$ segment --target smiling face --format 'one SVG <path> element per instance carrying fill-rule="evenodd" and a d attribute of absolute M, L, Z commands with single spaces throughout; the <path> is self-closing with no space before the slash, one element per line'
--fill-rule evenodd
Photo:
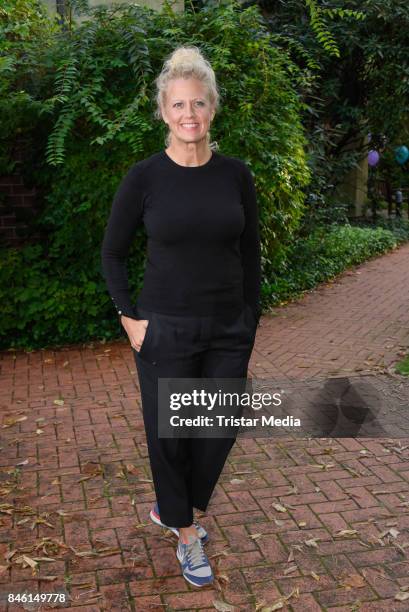
<path fill-rule="evenodd" d="M 215 112 L 209 100 L 207 87 L 204 83 L 195 78 L 178 78 L 170 80 L 166 93 L 165 100 L 165 104 L 162 108 L 162 115 L 164 120 L 168 125 L 173 138 L 185 143 L 192 142 L 198 142 L 205 138 L 210 126 L 211 121 L 214 116 Z"/>

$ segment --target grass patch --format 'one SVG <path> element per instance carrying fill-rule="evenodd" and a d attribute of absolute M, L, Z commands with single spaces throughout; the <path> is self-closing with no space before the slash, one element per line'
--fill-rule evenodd
<path fill-rule="evenodd" d="M 396 364 L 395 365 L 395 372 L 398 372 L 397 373 L 405 376 L 409 376 L 409 355 L 406 355 L 401 361 Z"/>

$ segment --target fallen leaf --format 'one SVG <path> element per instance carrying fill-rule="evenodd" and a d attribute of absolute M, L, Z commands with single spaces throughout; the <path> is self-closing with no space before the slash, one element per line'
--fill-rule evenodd
<path fill-rule="evenodd" d="M 284 596 L 283 596 L 278 600 L 271 606 L 262 607 L 260 612 L 275 612 L 275 611 L 283 608 L 285 603 L 294 596 L 297 597 L 299 596 L 299 590 L 298 588 L 291 591 L 290 595 Z"/>
<path fill-rule="evenodd" d="M 16 418 L 12 417 L 7 417 L 3 420 L 3 424 L 2 427 L 5 428 L 10 427 L 14 425 L 27 419 L 29 417 L 25 416 L 23 416 L 21 417 Z"/>
<path fill-rule="evenodd" d="M 213 558 L 223 556 L 230 556 L 228 555 L 230 554 L 225 551 L 222 551 L 215 553 L 209 556 L 209 558 Z"/>
<path fill-rule="evenodd" d="M 388 535 L 390 535 L 394 538 L 396 538 L 399 534 L 400 532 L 396 529 L 392 527 L 385 530 L 379 534 L 379 539 L 381 539 Z"/>
<path fill-rule="evenodd" d="M 407 592 L 399 592 L 395 595 L 394 599 L 400 601 L 404 601 L 409 599 L 409 593 Z"/>
<path fill-rule="evenodd" d="M 27 555 L 23 554 L 15 559 L 15 563 L 21 564 L 23 568 L 30 567 L 35 571 L 38 567 L 38 563 L 33 559 Z"/>
<path fill-rule="evenodd" d="M 278 512 L 283 513 L 287 512 L 287 508 L 285 508 L 282 504 L 274 503 L 273 502 L 272 507 Z"/>
<path fill-rule="evenodd" d="M 214 608 L 220 612 L 235 612 L 233 611 L 237 609 L 235 607 L 223 601 L 219 600 L 214 600 L 213 603 Z"/>
<path fill-rule="evenodd" d="M 226 585 L 230 582 L 229 577 L 225 574 L 216 573 L 217 582 L 220 584 Z M 172 539 L 173 541 L 173 538 Z"/>
<path fill-rule="evenodd" d="M 309 546 L 310 547 L 318 548 L 317 540 L 313 538 L 312 539 L 306 540 L 304 541 L 305 545 Z"/>
<path fill-rule="evenodd" d="M 138 475 L 139 471 L 137 467 L 133 464 L 126 464 L 125 466 L 128 473 Z"/>
<path fill-rule="evenodd" d="M 350 473 L 355 477 L 360 477 L 361 474 L 359 473 L 355 470 L 346 465 L 340 464 L 341 466 L 342 467 Z"/>
<path fill-rule="evenodd" d="M 292 544 L 291 547 L 299 551 L 300 552 L 304 551 L 303 550 L 301 545 L 297 544 Z"/>
<path fill-rule="evenodd" d="M 254 471 L 248 470 L 243 470 L 241 471 L 235 471 L 234 474 L 239 475 L 246 474 L 250 474 L 254 473 Z"/>
<path fill-rule="evenodd" d="M 364 579 L 361 575 L 357 574 L 351 574 L 349 575 L 344 577 L 342 582 L 342 586 L 344 586 L 348 588 L 360 588 L 365 587 L 366 583 Z"/>
<path fill-rule="evenodd" d="M 40 516 L 34 520 L 31 526 L 31 529 L 34 529 L 36 525 L 45 525 L 49 527 L 54 529 L 56 527 L 47 521 L 46 519 Z"/>
<path fill-rule="evenodd" d="M 405 546 L 406 545 L 402 545 L 402 546 L 398 543 L 397 542 L 393 542 L 393 544 L 401 553 L 404 557 L 406 557 Z"/>
<path fill-rule="evenodd" d="M 294 559 L 294 554 L 293 550 L 291 550 L 287 559 L 287 563 L 289 563 L 293 561 Z"/>
<path fill-rule="evenodd" d="M 98 550 L 98 553 L 97 553 L 99 557 L 103 557 L 110 556 L 121 553 L 121 549 L 119 548 L 105 548 L 107 549 L 102 549 Z"/>
<path fill-rule="evenodd" d="M 274 612 L 283 608 L 284 607 L 284 603 L 281 599 L 271 606 L 261 608 L 261 611 L 259 612 Z"/>
<path fill-rule="evenodd" d="M 343 529 L 345 530 L 340 530 L 335 533 L 334 536 L 335 537 L 343 537 L 357 534 L 358 532 L 357 530 L 351 529 Z"/>

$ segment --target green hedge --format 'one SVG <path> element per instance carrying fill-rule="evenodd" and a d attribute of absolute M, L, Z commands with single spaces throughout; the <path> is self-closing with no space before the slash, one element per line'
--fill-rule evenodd
<path fill-rule="evenodd" d="M 118 326 L 112 334 L 110 316 L 103 320 L 98 316 L 101 311 L 100 300 L 107 301 L 105 289 L 101 283 L 89 281 L 84 273 L 76 285 L 69 285 L 54 278 L 54 283 L 43 284 L 42 280 L 47 277 L 48 265 L 44 257 L 44 249 L 38 245 L 20 251 L 8 250 L 8 258 L 0 261 L 0 276 L 11 288 L 15 283 L 15 274 L 20 275 L 19 287 L 14 290 L 14 300 L 3 298 L 3 325 L 21 331 L 22 343 L 16 342 L 10 346 L 31 348 L 25 338 L 29 338 L 33 346 L 40 345 L 42 329 L 52 329 L 54 337 L 66 337 L 65 344 L 75 341 L 77 337 L 101 338 L 118 336 Z M 345 226 L 337 226 L 317 228 L 307 239 L 296 238 L 289 248 L 285 264 L 263 284 L 263 301 L 265 307 L 281 304 L 300 295 L 305 291 L 313 289 L 319 283 L 330 279 L 350 267 L 396 247 L 399 243 L 409 239 L 409 225 L 405 223 L 394 224 L 393 229 Z M 23 318 L 18 320 L 15 314 L 17 310 Z"/>
<path fill-rule="evenodd" d="M 395 224 L 392 229 L 385 229 L 381 227 L 358 227 L 350 225 L 337 225 L 318 227 L 306 238 L 296 238 L 287 252 L 287 259 L 263 286 L 263 301 L 265 306 L 277 305 L 299 296 L 305 291 L 312 289 L 322 282 L 330 279 L 353 265 L 359 264 L 373 257 L 394 248 L 401 242 L 409 239 L 409 228 L 407 223 Z"/>
<path fill-rule="evenodd" d="M 15 71 L 0 70 L 0 88 L 4 93 L 0 106 L 0 123 L 8 116 L 7 133 L 0 136 L 11 151 L 16 134 L 26 141 L 25 179 L 40 187 L 45 199 L 45 207 L 34 228 L 42 234 L 43 240 L 20 249 L 3 249 L 0 253 L 0 296 L 3 306 L 3 315 L 0 320 L 0 347 L 34 348 L 118 337 L 118 322 L 100 270 L 100 248 L 115 189 L 130 166 L 164 147 L 165 125 L 153 118 L 155 90 L 153 80 L 159 73 L 166 56 L 181 44 L 196 44 L 210 61 L 216 72 L 221 92 L 221 108 L 213 123 L 211 137 L 219 143 L 219 152 L 244 159 L 254 173 L 260 208 L 264 276 L 268 276 L 282 258 L 302 215 L 305 189 L 310 177 L 305 150 L 305 138 L 300 120 L 300 102 L 295 85 L 295 68 L 285 52 L 272 45 L 258 8 L 254 6 L 244 9 L 237 1 L 197 12 L 174 13 L 166 4 L 161 13 L 137 4 L 94 8 L 80 26 L 50 34 L 44 47 L 41 39 L 31 37 L 29 43 L 19 33 L 27 31 L 15 24 L 16 35 L 10 48 Z M 131 292 L 135 299 L 142 280 L 145 246 L 144 234 L 140 233 L 132 246 L 128 266 Z M 33 7 L 37 0 L 19 0 L 20 7 L 25 2 Z M 30 123 L 22 122 L 24 116 L 30 116 Z"/>

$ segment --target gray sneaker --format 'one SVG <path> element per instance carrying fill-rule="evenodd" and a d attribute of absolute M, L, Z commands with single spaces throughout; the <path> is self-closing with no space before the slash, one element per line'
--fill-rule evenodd
<path fill-rule="evenodd" d="M 159 511 L 158 505 L 156 502 L 150 512 L 150 518 L 154 523 L 171 531 L 179 537 L 179 529 L 177 528 L 168 526 L 161 521 Z M 203 544 L 208 543 L 209 537 L 207 531 L 197 522 L 193 520 L 193 525 L 195 526 L 199 536 Z"/>
<path fill-rule="evenodd" d="M 180 538 L 176 552 L 176 555 L 181 565 L 183 575 L 187 581 L 194 585 L 199 587 L 208 585 L 214 581 L 214 576 L 206 554 L 204 551 L 202 542 L 200 538 L 190 535 L 187 544 L 182 543 Z"/>

